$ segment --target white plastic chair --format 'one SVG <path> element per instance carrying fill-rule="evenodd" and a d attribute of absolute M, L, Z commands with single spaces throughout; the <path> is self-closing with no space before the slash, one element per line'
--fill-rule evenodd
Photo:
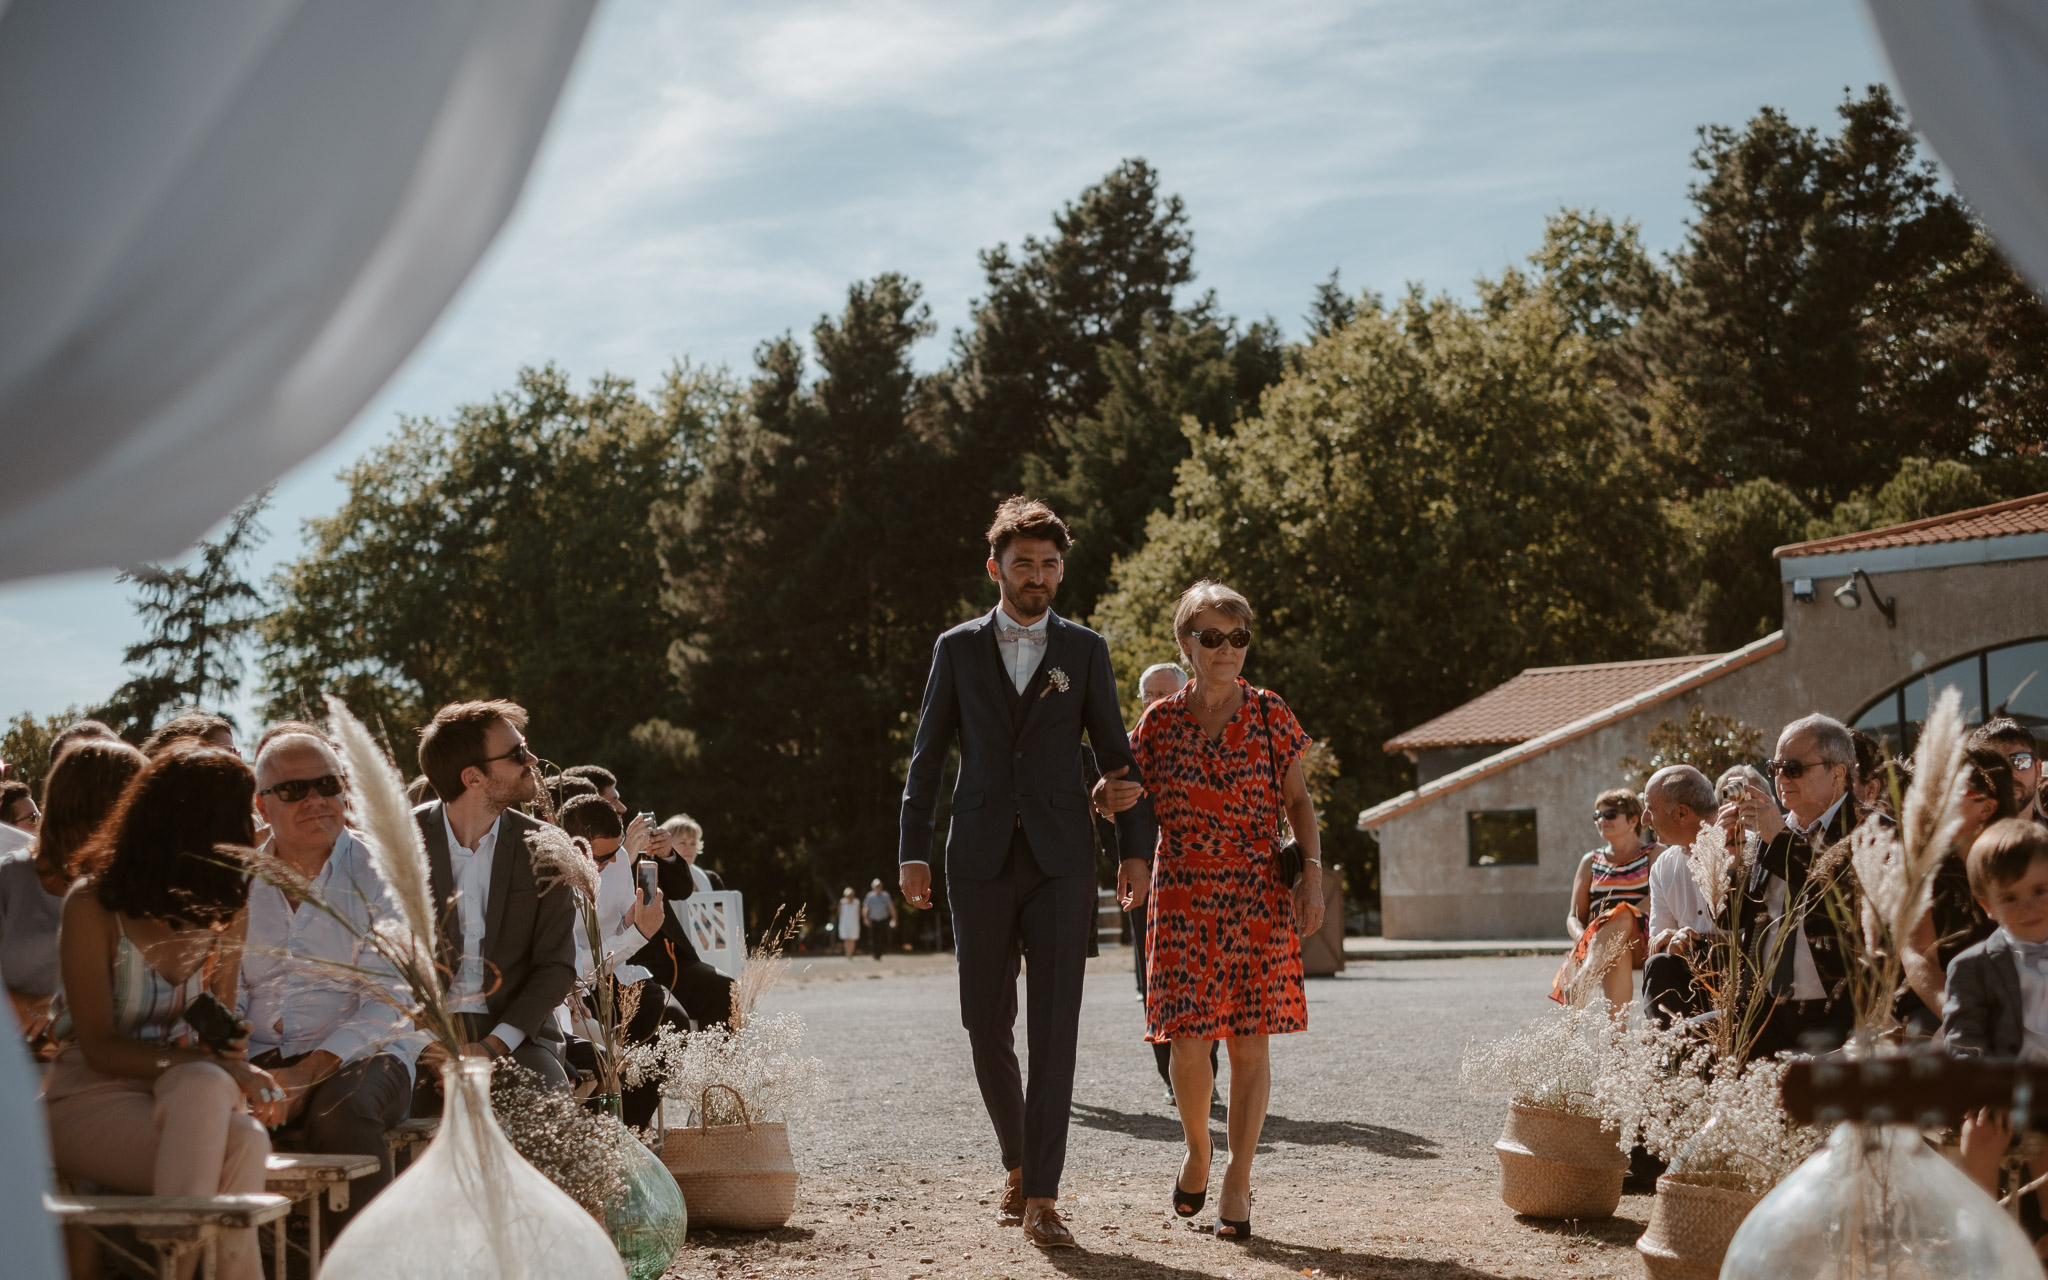
<path fill-rule="evenodd" d="M 734 979 L 738 978 L 746 962 L 747 950 L 742 894 L 736 891 L 699 891 L 682 901 L 671 905 L 701 959 Z"/>

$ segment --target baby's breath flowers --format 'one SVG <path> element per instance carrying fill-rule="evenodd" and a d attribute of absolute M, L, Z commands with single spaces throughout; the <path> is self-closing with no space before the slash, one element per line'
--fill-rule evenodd
<path fill-rule="evenodd" d="M 622 1193 L 625 1187 L 621 1129 L 609 1116 L 589 1111 L 571 1093 L 547 1086 L 537 1074 L 506 1058 L 494 1064 L 490 1094 L 492 1110 L 502 1131 L 518 1153 L 601 1223 L 605 1221 L 605 1205 Z"/>
<path fill-rule="evenodd" d="M 1597 998 L 1585 1007 L 1567 1008 L 1531 1021 L 1520 1030 L 1485 1045 L 1468 1044 L 1461 1068 L 1461 1083 L 1476 1096 L 1505 1096 L 1520 1105 L 1581 1115 L 1596 1115 L 1595 1092 L 1601 1073 L 1605 1039 L 1612 1025 L 1606 1001 Z"/>

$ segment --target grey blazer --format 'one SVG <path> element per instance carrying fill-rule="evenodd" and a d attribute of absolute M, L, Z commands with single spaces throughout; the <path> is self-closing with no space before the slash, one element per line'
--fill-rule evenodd
<path fill-rule="evenodd" d="M 2016 951 L 2001 931 L 1960 953 L 1948 966 L 1941 1036 L 1952 1052 L 1998 1059 L 2016 1059 L 2024 1046 L 2023 1003 Z"/>
<path fill-rule="evenodd" d="M 482 950 L 485 963 L 486 1009 L 491 1025 L 504 1022 L 532 1039 L 548 1042 L 559 1050 L 561 1036 L 551 1013 L 574 988 L 576 976 L 574 939 L 575 911 L 566 887 L 539 893 L 523 837 L 542 824 L 522 813 L 508 809 L 502 814 L 494 851 Z M 414 810 L 429 857 L 433 899 L 439 911 L 439 958 L 445 973 L 452 976 L 459 968 L 461 931 L 442 802 L 436 800 Z"/>

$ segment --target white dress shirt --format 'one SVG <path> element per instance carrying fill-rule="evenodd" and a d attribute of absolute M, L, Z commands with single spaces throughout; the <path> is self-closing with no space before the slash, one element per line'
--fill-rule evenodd
<path fill-rule="evenodd" d="M 1649 876 L 1648 931 L 1651 938 L 1666 930 L 1689 929 L 1701 937 L 1717 936 L 1720 931 L 1693 876 L 1687 849 L 1672 844 L 1659 854 L 1652 864 Z"/>
<path fill-rule="evenodd" d="M 0 822 L 0 856 L 28 847 L 36 841 L 34 834 L 4 822 Z"/>
<path fill-rule="evenodd" d="M 1022 626 L 1009 617 L 1006 610 L 999 605 L 994 613 L 999 648 L 1006 670 L 1010 674 L 1017 692 L 1022 694 L 1044 660 L 1046 643 L 1027 643 L 1017 639 L 1003 639 L 1004 627 L 1021 627 L 1025 631 L 1045 634 L 1050 614 L 1043 614 L 1030 626 Z"/>
<path fill-rule="evenodd" d="M 637 883 L 625 856 L 616 854 L 599 869 L 599 890 L 596 911 L 605 959 L 614 964 L 634 954 L 650 939 L 626 918 L 637 900 Z M 587 986 L 595 980 L 595 969 L 588 936 L 579 913 L 574 931 L 579 979 Z M 623 967 L 620 972 L 620 981 L 631 982 Z"/>
<path fill-rule="evenodd" d="M 2001 928 L 1995 933 L 2013 948 L 2020 989 L 2023 1037 L 2022 1060 L 2033 1062 L 2048 1062 L 2048 978 L 2035 971 L 2016 941 Z"/>
<path fill-rule="evenodd" d="M 451 1012 L 480 1013 L 487 1012 L 483 950 L 490 888 L 497 840 L 503 824 L 502 812 L 472 850 L 460 844 L 453 830 L 444 803 L 442 812 L 462 934 L 459 967 L 448 993 Z M 517 1049 L 526 1037 L 523 1031 L 501 1022 L 488 1035 L 497 1035 L 509 1051 Z"/>
<path fill-rule="evenodd" d="M 1827 994 L 1818 974 L 1807 940 L 1803 917 L 1795 935 L 1793 982 L 1790 998 L 1801 1001 L 1825 999 Z M 1765 936 L 1766 958 L 1775 952 L 1777 932 L 1786 915 L 1788 886 L 1783 878 L 1773 875 L 1767 878 L 1764 902 L 1773 922 Z M 1810 839 L 1824 829 L 1848 798 L 1846 792 L 1811 825 L 1796 830 Z"/>
<path fill-rule="evenodd" d="M 361 938 L 379 920 L 402 920 L 401 909 L 373 865 L 370 849 L 359 834 L 344 830 L 311 886 L 313 894 L 347 920 L 346 924 L 310 903 L 294 909 L 282 889 L 260 878 L 251 881 L 248 899 L 248 935 L 241 962 L 239 1008 L 251 1025 L 251 1055 L 274 1049 L 288 1058 L 323 1049 L 347 1063 L 382 1052 L 401 1059 L 410 1071 L 425 1039 L 414 1031 L 404 1010 L 411 996 L 396 971 Z M 356 966 L 384 978 L 382 991 L 365 983 L 363 975 L 333 970 L 334 963 Z"/>

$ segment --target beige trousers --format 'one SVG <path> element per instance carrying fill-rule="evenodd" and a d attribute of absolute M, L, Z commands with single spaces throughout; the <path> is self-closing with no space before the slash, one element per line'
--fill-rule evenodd
<path fill-rule="evenodd" d="M 106 1075 L 91 1068 L 74 1046 L 59 1055 L 48 1079 L 46 1099 L 54 1162 L 61 1176 L 89 1180 L 113 1191 L 160 1196 L 205 1196 L 264 1192 L 266 1160 L 271 1150 L 267 1131 L 245 1110 L 241 1090 L 224 1070 L 210 1063 L 184 1063 L 167 1069 L 154 1081 Z M 219 1280 L 262 1280 L 261 1262 L 254 1231 L 223 1232 L 219 1248 Z M 189 1278 L 199 1261 L 197 1253 L 188 1256 L 182 1274 Z"/>

